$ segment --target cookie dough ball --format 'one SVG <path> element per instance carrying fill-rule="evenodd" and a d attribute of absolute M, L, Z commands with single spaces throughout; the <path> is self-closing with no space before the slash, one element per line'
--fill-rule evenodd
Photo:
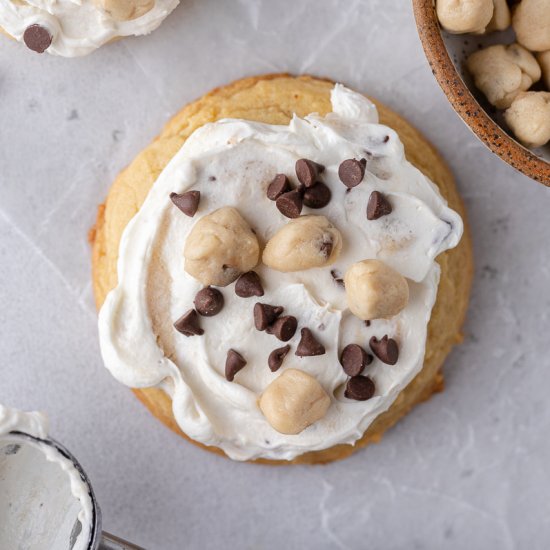
<path fill-rule="evenodd" d="M 353 314 L 363 320 L 370 320 L 384 318 L 389 318 L 397 314 L 407 305 L 409 298 L 409 290 L 407 281 L 402 275 L 379 260 L 364 260 L 351 265 L 345 273 L 344 282 L 348 307 Z"/>
<path fill-rule="evenodd" d="M 135 19 L 150 11 L 154 6 L 156 0 L 94 0 L 97 6 L 111 16 L 115 21 L 126 21 Z"/>
<path fill-rule="evenodd" d="M 308 426 L 324 417 L 331 403 L 330 398 L 319 382 L 312 376 L 302 371 L 295 369 L 288 369 L 272 382 L 263 393 L 259 401 L 260 409 L 272 427 L 277 431 L 284 434 L 298 434 Z"/>
<path fill-rule="evenodd" d="M 308 215 L 293 219 L 280 229 L 268 242 L 263 253 L 263 262 L 269 267 L 281 272 L 292 272 L 327 266 L 335 262 L 339 256 L 342 246 L 342 238 L 338 229 L 324 216 Z"/>
<path fill-rule="evenodd" d="M 508 28 L 511 24 L 511 15 L 507 0 L 493 0 L 494 7 L 493 16 L 488 26 L 487 27 L 486 32 L 502 31 Z"/>
<path fill-rule="evenodd" d="M 527 92 L 519 94 L 510 107 L 505 113 L 505 119 L 515 135 L 524 145 L 531 147 L 538 147 L 543 145 L 550 141 L 550 92 Z"/>
<path fill-rule="evenodd" d="M 531 87 L 533 83 L 539 80 L 541 76 L 541 71 L 537 61 L 531 53 L 517 43 L 509 45 L 497 45 L 488 47 L 469 56 L 467 60 L 467 67 L 474 79 L 475 84 L 485 95 L 490 103 L 496 107 L 504 109 L 509 107 L 514 99 L 521 91 L 525 91 Z"/>
<path fill-rule="evenodd" d="M 439 21 L 443 28 L 449 32 L 458 34 L 465 33 L 483 33 L 489 24 L 493 16 L 494 9 L 493 0 L 437 0 L 436 9 Z"/>
<path fill-rule="evenodd" d="M 550 50 L 550 0 L 522 0 L 515 10 L 513 15 L 512 24 L 515 31 L 518 42 L 529 50 L 536 52 Z"/>
<path fill-rule="evenodd" d="M 200 219 L 191 230 L 184 247 L 185 271 L 206 286 L 226 286 L 238 278 L 241 273 L 252 270 L 259 262 L 260 247 L 256 236 L 248 224 L 234 207 L 223 207 Z"/>
<path fill-rule="evenodd" d="M 543 81 L 547 89 L 550 90 L 550 50 L 537 54 L 537 60 L 541 68 L 542 72 Z"/>

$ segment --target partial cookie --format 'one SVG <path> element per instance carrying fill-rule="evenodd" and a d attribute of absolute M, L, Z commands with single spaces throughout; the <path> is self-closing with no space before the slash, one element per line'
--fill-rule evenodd
<path fill-rule="evenodd" d="M 156 29 L 178 4 L 180 0 L 84 0 L 77 2 L 70 0 L 59 0 L 53 3 L 46 0 L 37 0 L 31 4 L 21 0 L 5 0 L 11 6 L 0 10 L 0 31 L 20 42 L 36 53 L 48 53 L 61 56 L 72 57 L 85 55 L 107 43 L 126 36 L 147 34 Z"/>

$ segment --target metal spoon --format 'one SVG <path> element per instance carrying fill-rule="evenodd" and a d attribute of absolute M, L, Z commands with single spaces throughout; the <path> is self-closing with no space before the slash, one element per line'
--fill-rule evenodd
<path fill-rule="evenodd" d="M 21 432 L 11 432 L 0 439 L 0 515 L 2 522 L 0 533 L 0 547 L 12 550 L 76 550 L 76 544 L 84 550 L 146 550 L 102 531 L 101 512 L 88 477 L 76 459 L 64 446 L 52 439 L 40 439 Z M 73 494 L 75 487 L 81 496 L 81 501 Z M 79 515 L 86 518 L 86 525 L 82 525 Z"/>

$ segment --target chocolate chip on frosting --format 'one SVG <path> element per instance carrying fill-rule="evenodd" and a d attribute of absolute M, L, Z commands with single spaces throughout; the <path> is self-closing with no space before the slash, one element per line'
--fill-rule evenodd
<path fill-rule="evenodd" d="M 227 356 L 225 366 L 225 376 L 228 381 L 232 382 L 235 376 L 247 363 L 241 354 L 231 348 L 227 353 Z"/>
<path fill-rule="evenodd" d="M 285 216 L 289 218 L 295 218 L 299 217 L 302 209 L 303 203 L 302 194 L 297 190 L 293 190 L 285 193 L 279 196 L 276 200 L 276 205 L 279 211 Z"/>
<path fill-rule="evenodd" d="M 399 349 L 396 341 L 385 335 L 382 339 L 378 340 L 375 336 L 371 337 L 369 344 L 371 349 L 376 356 L 383 362 L 390 365 L 394 365 L 397 363 L 399 355 Z"/>
<path fill-rule="evenodd" d="M 24 30 L 23 39 L 26 46 L 33 51 L 38 53 L 42 53 L 48 49 L 52 42 L 53 37 L 46 28 L 38 24 L 32 24 Z"/>
<path fill-rule="evenodd" d="M 321 182 L 317 182 L 311 187 L 306 187 L 303 196 L 303 204 L 308 207 L 314 209 L 319 209 L 324 207 L 331 201 L 331 192 L 328 186 Z"/>
<path fill-rule="evenodd" d="M 322 256 L 326 259 L 327 259 L 331 256 L 333 248 L 333 242 L 330 237 L 321 242 L 320 247 L 319 249 Z"/>
<path fill-rule="evenodd" d="M 347 375 L 352 377 L 357 376 L 362 373 L 366 366 L 368 366 L 373 360 L 372 356 L 365 351 L 362 347 L 356 344 L 349 344 L 343 349 L 340 360 L 344 371 Z"/>
<path fill-rule="evenodd" d="M 324 171 L 325 167 L 311 160 L 307 159 L 300 159 L 296 162 L 295 167 L 296 175 L 300 183 L 301 183 L 306 187 L 312 187 L 315 183 L 317 181 L 318 175 Z"/>
<path fill-rule="evenodd" d="M 253 311 L 254 321 L 256 329 L 260 331 L 266 330 L 269 326 L 273 324 L 276 320 L 283 312 L 283 307 L 260 303 L 259 302 L 255 304 Z"/>
<path fill-rule="evenodd" d="M 277 174 L 274 178 L 269 185 L 267 189 L 267 196 L 270 200 L 275 201 L 280 196 L 285 193 L 290 191 L 291 189 L 290 183 L 286 175 L 282 174 Z"/>
<path fill-rule="evenodd" d="M 278 318 L 275 322 L 267 327 L 266 332 L 275 336 L 280 340 L 285 342 L 291 339 L 294 335 L 296 331 L 297 327 L 297 319 L 292 316 L 284 316 Z"/>
<path fill-rule="evenodd" d="M 301 328 L 301 338 L 296 350 L 295 354 L 300 357 L 309 356 L 315 356 L 322 355 L 326 353 L 325 347 L 317 340 L 309 328 Z"/>
<path fill-rule="evenodd" d="M 344 393 L 345 398 L 361 401 L 369 400 L 375 394 L 375 386 L 373 381 L 369 377 L 360 375 L 351 377 L 348 381 Z"/>
<path fill-rule="evenodd" d="M 384 194 L 377 191 L 373 191 L 370 196 L 368 201 L 367 210 L 367 220 L 375 220 L 392 212 L 392 208 L 390 203 Z"/>
<path fill-rule="evenodd" d="M 190 217 L 193 217 L 197 212 L 200 200 L 200 191 L 189 191 L 182 194 L 172 193 L 170 194 L 170 198 L 175 205 L 185 214 Z"/>
<path fill-rule="evenodd" d="M 344 287 L 344 280 L 340 273 L 336 270 L 332 269 L 330 272 L 331 277 L 333 278 L 334 282 L 340 286 Z"/>
<path fill-rule="evenodd" d="M 237 280 L 235 286 L 235 292 L 237 296 L 245 298 L 255 296 L 259 297 L 264 295 L 264 290 L 259 277 L 257 273 L 253 271 L 243 273 Z"/>
<path fill-rule="evenodd" d="M 179 332 L 183 334 L 188 337 L 191 336 L 204 334 L 204 330 L 200 326 L 200 322 L 199 317 L 197 313 L 193 308 L 179 318 L 174 324 L 174 328 Z"/>
<path fill-rule="evenodd" d="M 204 288 L 197 293 L 194 300 L 195 309 L 200 315 L 209 317 L 218 314 L 224 306 L 224 298 L 222 293 L 218 290 L 209 286 Z"/>
<path fill-rule="evenodd" d="M 273 350 L 270 354 L 268 358 L 268 366 L 272 372 L 276 372 L 281 366 L 286 356 L 290 350 L 290 345 L 286 345 L 286 346 Z"/>
<path fill-rule="evenodd" d="M 364 177 L 366 164 L 366 159 L 360 159 L 362 160 L 351 159 L 347 159 L 340 164 L 338 171 L 339 178 L 346 187 L 352 188 L 361 183 Z"/>

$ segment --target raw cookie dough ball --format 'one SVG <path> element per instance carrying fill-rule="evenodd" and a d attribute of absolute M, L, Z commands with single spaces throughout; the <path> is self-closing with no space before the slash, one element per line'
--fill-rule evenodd
<path fill-rule="evenodd" d="M 493 16 L 488 26 L 487 27 L 486 32 L 502 31 L 508 28 L 511 24 L 511 15 L 507 0 L 493 0 L 494 8 Z"/>
<path fill-rule="evenodd" d="M 519 140 L 527 146 L 532 147 L 538 147 L 543 145 L 550 141 L 550 92 L 527 92 L 519 94 L 510 107 L 505 113 L 505 120 Z"/>
<path fill-rule="evenodd" d="M 549 51 L 538 53 L 537 55 L 537 59 L 541 68 L 542 72 L 543 81 L 547 89 L 550 90 L 550 49 Z"/>
<path fill-rule="evenodd" d="M 298 434 L 308 426 L 324 417 L 331 403 L 330 398 L 319 382 L 312 376 L 302 371 L 295 369 L 287 369 L 266 388 L 259 401 L 260 408 L 272 427 L 277 431 L 284 434 Z"/>
<path fill-rule="evenodd" d="M 335 262 L 339 255 L 342 247 L 342 238 L 338 229 L 330 223 L 326 217 L 309 215 L 293 219 L 280 229 L 268 242 L 263 253 L 263 262 L 269 267 L 281 272 L 292 272 L 330 265 Z"/>
<path fill-rule="evenodd" d="M 257 238 L 248 224 L 234 207 L 222 207 L 199 220 L 192 229 L 186 241 L 184 249 L 185 271 L 205 285 L 226 286 L 238 278 L 241 273 L 252 270 L 259 262 L 260 248 Z"/>
<path fill-rule="evenodd" d="M 524 0 L 515 8 L 512 20 L 512 24 L 515 31 L 518 42 L 531 51 L 543 51 L 550 50 L 550 0 Z"/>
<path fill-rule="evenodd" d="M 406 279 L 399 273 L 379 260 L 364 260 L 351 265 L 347 270 L 344 279 L 348 307 L 353 314 L 363 320 L 369 320 L 392 317 L 398 313 L 407 305 L 409 297 L 409 289 Z"/>
<path fill-rule="evenodd" d="M 438 18 L 440 23 L 448 32 L 460 34 L 473 32 L 478 33 L 483 33 L 492 19 L 494 10 L 493 0 L 437 0 L 436 8 Z"/>
<path fill-rule="evenodd" d="M 126 21 L 135 19 L 143 15 L 152 9 L 155 3 L 155 0 L 94 0 L 97 6 L 109 14 L 115 21 Z"/>
<path fill-rule="evenodd" d="M 531 87 L 533 83 L 539 80 L 541 76 L 541 71 L 536 59 L 529 51 L 517 44 L 497 45 L 488 47 L 469 56 L 467 60 L 467 68 L 473 76 L 476 85 L 485 95 L 490 103 L 498 108 L 508 108 L 514 99 L 521 91 L 525 91 Z"/>

